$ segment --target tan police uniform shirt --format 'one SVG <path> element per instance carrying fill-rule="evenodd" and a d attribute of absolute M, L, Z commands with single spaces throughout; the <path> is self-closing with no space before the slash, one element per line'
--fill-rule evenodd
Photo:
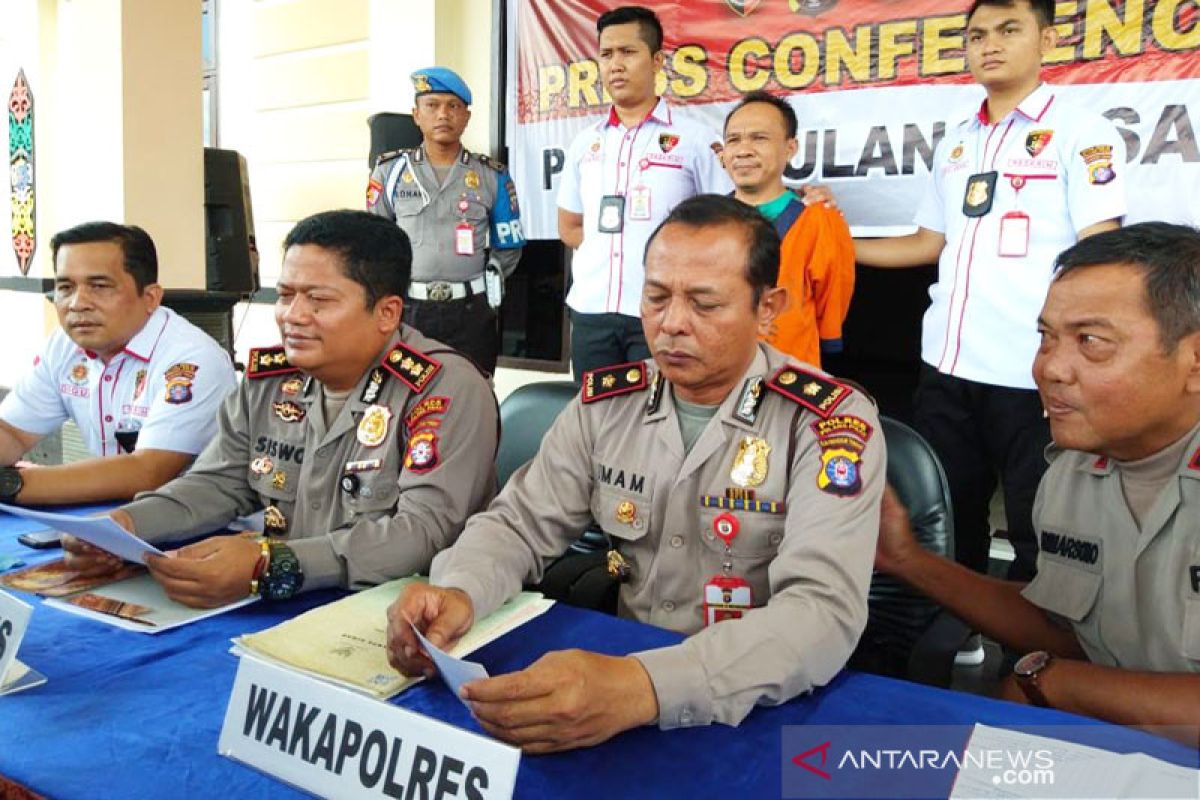
<path fill-rule="evenodd" d="M 435 557 L 431 577 L 434 584 L 461 588 L 471 596 L 478 619 L 529 582 L 540 580 L 546 560 L 561 554 L 593 517 L 609 533 L 632 568 L 632 579 L 620 588 L 620 614 L 691 635 L 679 645 L 634 654 L 648 671 L 658 697 L 661 728 L 740 722 L 756 704 L 778 704 L 829 680 L 843 667 L 864 627 L 887 452 L 871 400 L 830 379 L 787 367 L 787 356 L 761 343 L 751 366 L 686 455 L 670 387 L 640 364 L 594 371 L 586 376 L 583 393 L 560 414 L 534 459 L 516 473 L 491 507 L 471 520 L 456 546 Z M 755 607 L 745 617 L 703 627 L 703 586 L 721 572 L 725 546 L 714 534 L 714 519 L 728 509 L 739 520 L 740 532 L 732 544 L 734 573 L 751 583 Z M 730 509 L 727 490 L 760 480 L 751 489 L 762 510 Z M 748 438 L 769 445 L 765 460 L 756 466 L 738 458 Z M 797 396 L 801 403 L 767 387 L 770 383 Z"/>
<path fill-rule="evenodd" d="M 440 281 L 468 282 L 483 274 L 486 264 L 494 264 L 506 278 L 516 270 L 525 241 L 520 219 L 516 188 L 504 165 L 485 156 L 462 149 L 443 183 L 426 157 L 425 148 L 421 147 L 387 153 L 380 156 L 370 178 L 367 194 L 367 210 L 396 222 L 409 237 L 413 252 L 412 280 L 421 282 Z M 471 228 L 471 252 L 460 252 L 456 229 L 461 222 Z"/>
<path fill-rule="evenodd" d="M 1200 672 L 1200 433 L 1195 432 L 1175 475 L 1166 485 L 1138 529 L 1124 497 L 1119 469 L 1111 459 L 1077 451 L 1049 451 L 1052 462 L 1040 485 L 1034 512 L 1035 527 L 1039 534 L 1038 575 L 1022 592 L 1031 602 L 1068 621 L 1091 662 L 1128 669 L 1164 672 Z"/>
<path fill-rule="evenodd" d="M 470 514 L 486 506 L 495 493 L 494 457 L 498 439 L 498 413 L 494 396 L 486 380 L 466 358 L 404 325 L 383 351 L 379 363 L 365 374 L 334 421 L 325 420 L 317 382 L 287 364 L 282 348 L 252 351 L 246 379 L 221 408 L 219 433 L 199 457 L 191 471 L 154 492 L 142 493 L 124 509 L 132 516 L 138 536 L 156 543 L 219 530 L 233 519 L 265 508 L 268 532 L 285 536 L 303 566 L 305 590 L 332 586 L 357 587 L 426 571 L 434 555 L 454 542 Z"/>

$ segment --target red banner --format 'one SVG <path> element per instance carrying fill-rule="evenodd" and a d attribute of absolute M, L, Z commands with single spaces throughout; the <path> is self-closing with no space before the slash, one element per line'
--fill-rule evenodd
<path fill-rule="evenodd" d="M 666 71 L 660 78 L 662 94 L 677 101 L 709 103 L 733 100 L 757 88 L 785 94 L 931 84 L 970 83 L 964 59 L 965 2 L 870 0 L 647 0 L 641 4 L 656 11 L 665 28 Z M 1045 79 L 1054 83 L 1095 83 L 1200 79 L 1200 9 L 1194 0 L 1071 0 L 1057 3 L 1058 44 L 1046 59 Z M 602 0 L 520 0 L 516 111 L 520 124 L 592 113 L 605 105 L 595 54 L 597 17 L 619 3 Z"/>

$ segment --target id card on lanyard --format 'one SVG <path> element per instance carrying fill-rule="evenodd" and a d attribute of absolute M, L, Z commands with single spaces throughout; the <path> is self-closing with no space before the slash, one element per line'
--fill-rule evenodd
<path fill-rule="evenodd" d="M 732 551 L 732 543 L 739 533 L 740 523 L 736 516 L 728 511 L 717 516 L 713 522 L 713 531 L 725 544 L 725 551 L 721 574 L 713 576 L 703 585 L 703 607 L 706 626 L 727 620 L 740 618 L 753 607 L 752 588 L 746 580 L 733 574 Z"/>

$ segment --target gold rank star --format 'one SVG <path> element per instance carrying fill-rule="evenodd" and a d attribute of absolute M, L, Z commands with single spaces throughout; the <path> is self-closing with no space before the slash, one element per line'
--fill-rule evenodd
<path fill-rule="evenodd" d="M 803 387 L 802 390 L 803 394 L 810 397 L 815 396 L 820 393 L 822 386 L 816 382 L 810 382 Z"/>
<path fill-rule="evenodd" d="M 616 381 L 615 377 L 610 374 L 604 376 L 601 381 L 603 388 L 610 388 L 614 386 Z"/>
<path fill-rule="evenodd" d="M 415 362 L 409 357 L 404 357 L 400 365 L 401 369 L 412 374 L 417 368 Z"/>

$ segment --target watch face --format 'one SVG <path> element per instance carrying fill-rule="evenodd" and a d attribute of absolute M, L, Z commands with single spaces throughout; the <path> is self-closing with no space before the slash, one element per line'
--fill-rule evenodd
<path fill-rule="evenodd" d="M 1014 674 L 1020 677 L 1028 677 L 1036 674 L 1044 668 L 1049 662 L 1051 658 L 1050 654 L 1045 651 L 1034 651 L 1023 656 L 1014 666 Z"/>
<path fill-rule="evenodd" d="M 0 499 L 12 500 L 19 493 L 23 485 L 23 482 L 19 470 L 12 467 L 0 468 Z"/>

